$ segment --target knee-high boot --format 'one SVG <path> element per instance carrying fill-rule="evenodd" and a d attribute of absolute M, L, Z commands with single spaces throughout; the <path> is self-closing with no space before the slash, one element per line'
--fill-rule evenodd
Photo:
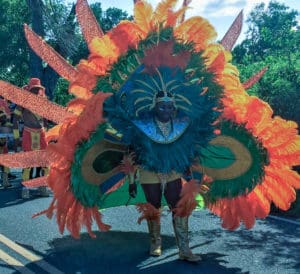
<path fill-rule="evenodd" d="M 148 227 L 150 236 L 150 255 L 155 256 L 160 256 L 161 254 L 161 237 L 160 233 L 161 227 L 160 222 L 160 218 L 156 219 L 158 220 L 147 220 Z"/>
<path fill-rule="evenodd" d="M 178 246 L 179 252 L 179 259 L 184 260 L 191 262 L 197 262 L 201 260 L 201 258 L 199 255 L 193 254 L 189 247 L 188 228 L 188 217 L 173 217 L 173 224 L 176 240 Z"/>

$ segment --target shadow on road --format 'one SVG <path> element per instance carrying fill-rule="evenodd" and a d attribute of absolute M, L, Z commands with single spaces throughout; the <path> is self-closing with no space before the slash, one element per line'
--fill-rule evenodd
<path fill-rule="evenodd" d="M 32 200 L 42 198 L 41 196 L 36 195 L 36 191 L 32 190 L 30 190 L 31 192 L 31 197 L 28 199 L 23 199 L 21 196 L 21 194 L 23 186 L 19 184 L 14 184 L 12 188 L 4 189 L 0 189 L 0 208 L 3 208 L 17 205 L 32 201 Z"/>
<path fill-rule="evenodd" d="M 258 227 L 254 229 L 250 230 L 243 229 L 231 232 L 229 231 L 223 231 L 221 237 L 228 239 L 225 243 L 224 249 L 229 251 L 227 255 L 230 255 L 230 250 L 239 250 L 240 254 L 247 254 L 248 251 L 256 249 L 254 261 L 262 261 L 267 268 L 276 266 L 279 269 L 283 269 L 288 273 L 300 273 L 300 263 L 299 259 L 300 249 L 300 226 L 292 225 L 288 225 L 287 223 L 270 220 L 268 220 L 268 226 L 262 229 Z M 208 237 L 212 235 L 216 237 L 220 234 L 220 230 L 208 230 L 201 232 L 203 237 Z"/>
<path fill-rule="evenodd" d="M 131 274 L 135 273 L 164 274 L 170 273 L 174 274 L 191 273 L 199 273 L 206 274 L 218 273 L 222 274 L 231 273 L 237 274 L 242 273 L 240 269 L 236 268 L 228 268 L 220 264 L 225 262 L 223 257 L 226 255 L 218 253 L 213 253 L 201 254 L 203 261 L 196 264 L 180 261 L 178 259 L 177 250 L 174 238 L 163 235 L 163 247 L 164 249 L 162 257 L 148 257 L 149 239 L 147 233 L 135 232 L 129 232 L 111 231 L 113 232 L 97 233 L 97 239 L 91 239 L 87 234 L 83 234 L 79 240 L 77 240 L 69 236 L 53 240 L 49 243 L 52 248 L 48 251 L 49 253 L 44 259 L 59 269 L 64 273 L 71 274 Z M 210 240 L 196 246 L 191 246 L 195 253 L 198 247 L 202 247 L 210 243 Z"/>
<path fill-rule="evenodd" d="M 0 208 L 3 208 L 15 205 L 24 203 L 27 200 L 23 200 L 21 197 L 21 192 L 22 186 L 19 184 L 13 184 L 13 187 L 11 188 L 5 189 L 1 189 L 0 192 Z"/>

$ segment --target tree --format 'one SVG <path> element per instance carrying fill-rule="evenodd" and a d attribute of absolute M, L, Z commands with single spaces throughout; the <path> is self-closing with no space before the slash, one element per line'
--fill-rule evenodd
<path fill-rule="evenodd" d="M 253 87 L 248 92 L 254 94 L 267 101 L 272 107 L 276 115 L 279 115 L 286 119 L 293 120 L 300 124 L 300 111 L 298 106 L 300 103 L 300 79 L 299 75 L 300 69 L 300 53 L 298 49 L 300 42 L 300 30 L 297 21 L 297 11 L 291 10 L 283 4 L 271 1 L 266 9 L 264 3 L 257 5 L 250 14 L 247 20 L 249 27 L 246 38 L 241 44 L 234 48 L 233 55 L 234 61 L 241 71 L 241 75 L 242 81 L 246 80 L 263 67 L 268 66 L 268 71 L 260 81 Z"/>
<path fill-rule="evenodd" d="M 0 78 L 13 83 L 16 85 L 21 86 L 25 84 L 24 78 L 27 78 L 29 65 L 28 62 L 28 56 L 29 52 L 23 30 L 23 23 L 29 23 L 29 12 L 25 1 L 11 0 L 0 0 L 0 74 Z"/>
<path fill-rule="evenodd" d="M 256 62 L 264 60 L 266 56 L 273 54 L 275 49 L 277 56 L 284 56 L 288 57 L 293 51 L 297 50 L 298 46 L 294 40 L 298 25 L 297 18 L 298 12 L 294 10 L 291 10 L 286 6 L 275 1 L 271 1 L 266 8 L 264 3 L 258 4 L 250 13 L 247 22 L 249 27 L 246 33 L 246 39 L 238 46 L 234 49 L 235 59 L 238 64 L 247 58 L 250 58 L 249 62 Z"/>
<path fill-rule="evenodd" d="M 54 28 L 62 30 L 60 33 L 67 33 L 74 24 L 74 10 L 66 9 L 62 1 L 34 0 L 21 1 L 17 0 L 0 0 L 0 37 L 1 41 L 0 48 L 0 78 L 21 87 L 28 82 L 28 78 L 33 77 L 37 77 L 41 79 L 46 88 L 47 93 L 51 100 L 55 85 L 58 79 L 58 75 L 34 53 L 30 49 L 24 35 L 23 24 L 28 24 L 36 33 L 45 38 L 45 40 L 53 46 L 58 52 L 67 57 L 68 53 L 63 50 L 64 48 L 59 35 L 53 35 L 53 33 L 57 33 Z M 49 23 L 49 13 L 53 19 L 60 18 L 60 22 L 54 25 L 53 21 Z M 70 37 L 64 40 L 72 41 Z M 69 42 L 68 48 L 73 48 L 69 46 L 73 43 Z"/>

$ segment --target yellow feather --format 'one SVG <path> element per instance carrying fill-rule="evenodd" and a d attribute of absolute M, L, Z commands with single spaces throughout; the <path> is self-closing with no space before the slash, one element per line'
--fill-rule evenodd
<path fill-rule="evenodd" d="M 47 139 L 48 138 L 55 137 L 59 136 L 60 128 L 61 130 L 62 125 L 60 124 L 61 125 L 57 125 L 51 128 L 45 133 Z"/>
<path fill-rule="evenodd" d="M 219 44 L 211 44 L 207 46 L 203 53 L 203 57 L 205 58 L 205 62 L 207 66 L 211 65 L 215 59 L 219 54 L 221 52 L 223 52 L 223 49 L 221 45 Z"/>
<path fill-rule="evenodd" d="M 229 74 L 234 75 L 238 77 L 239 75 L 239 70 L 236 68 L 237 67 L 231 64 L 226 64 L 223 71 L 223 74 Z"/>
<path fill-rule="evenodd" d="M 166 1 L 161 1 L 157 6 L 154 13 L 153 17 L 153 21 L 156 23 L 165 22 L 167 19 L 168 15 L 168 11 L 173 9 L 176 4 L 178 0 L 164 0 Z"/>
<path fill-rule="evenodd" d="M 134 17 L 135 21 L 142 31 L 143 31 L 147 33 L 151 30 L 152 26 L 152 20 L 153 10 L 152 6 L 148 3 L 143 1 L 140 1 L 136 3 L 134 7 Z"/>
<path fill-rule="evenodd" d="M 118 57 L 119 53 L 119 51 L 118 49 L 112 40 L 106 35 L 105 35 L 101 37 L 102 38 L 97 37 L 93 39 L 90 45 L 90 49 L 91 53 L 103 57 L 111 58 L 112 57 Z"/>
<path fill-rule="evenodd" d="M 175 36 L 184 41 L 191 41 L 195 43 L 195 49 L 197 50 L 201 50 L 205 49 L 207 45 L 217 38 L 217 34 L 213 26 L 205 19 L 201 17 L 197 16 L 198 17 L 193 17 L 185 21 L 177 27 L 176 28 L 174 32 Z"/>

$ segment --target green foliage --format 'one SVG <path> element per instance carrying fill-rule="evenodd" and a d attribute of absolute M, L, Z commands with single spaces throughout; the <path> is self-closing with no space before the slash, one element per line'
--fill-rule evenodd
<path fill-rule="evenodd" d="M 8 81 L 20 86 L 24 85 L 27 81 L 28 75 L 29 63 L 27 43 L 23 31 L 23 24 L 28 22 L 29 18 L 29 14 L 26 2 L 25 1 L 11 0 L 0 0 L 0 74 L 0 79 Z"/>
<path fill-rule="evenodd" d="M 59 78 L 58 82 L 55 89 L 53 101 L 58 104 L 64 106 L 66 106 L 69 101 L 75 98 L 74 97 L 74 96 L 68 93 L 68 83 L 65 79 L 61 78 Z"/>
<path fill-rule="evenodd" d="M 300 111 L 299 107 L 300 101 L 300 53 L 297 48 L 300 43 L 300 30 L 296 19 L 297 11 L 291 10 L 284 5 L 271 1 L 266 9 L 263 3 L 255 7 L 247 20 L 250 26 L 245 40 L 233 50 L 233 54 L 234 62 L 238 67 L 241 73 L 241 81 L 245 81 L 264 67 L 268 65 L 268 70 L 260 81 L 247 91 L 252 95 L 256 95 L 266 101 L 272 106 L 275 115 L 279 115 L 286 119 L 296 121 L 300 125 Z"/>
<path fill-rule="evenodd" d="M 75 28 L 76 22 L 75 9 L 75 5 L 66 5 L 65 1 L 59 0 L 43 0 L 43 7 L 42 5 L 43 16 L 44 30 L 46 34 L 45 39 L 49 45 L 50 45 L 63 56 L 67 58 L 74 54 L 77 50 L 80 39 Z"/>
<path fill-rule="evenodd" d="M 106 32 L 111 29 L 115 26 L 122 20 L 133 20 L 132 16 L 129 17 L 127 13 L 127 12 L 120 10 L 122 9 L 114 8 L 108 8 L 103 14 L 103 15 L 100 21 L 100 24 L 104 32 Z"/>
<path fill-rule="evenodd" d="M 271 55 L 284 56 L 288 56 L 292 53 L 297 50 L 299 43 L 299 33 L 297 29 L 297 11 L 293 10 L 290 11 L 288 7 L 275 1 L 271 1 L 266 9 L 264 3 L 257 5 L 252 11 L 247 19 L 247 22 L 249 27 L 246 35 L 246 39 L 238 46 L 234 49 L 235 59 L 237 63 L 244 63 L 244 61 L 256 62 L 264 60 L 266 56 Z M 298 35 L 298 39 L 294 37 Z"/>

